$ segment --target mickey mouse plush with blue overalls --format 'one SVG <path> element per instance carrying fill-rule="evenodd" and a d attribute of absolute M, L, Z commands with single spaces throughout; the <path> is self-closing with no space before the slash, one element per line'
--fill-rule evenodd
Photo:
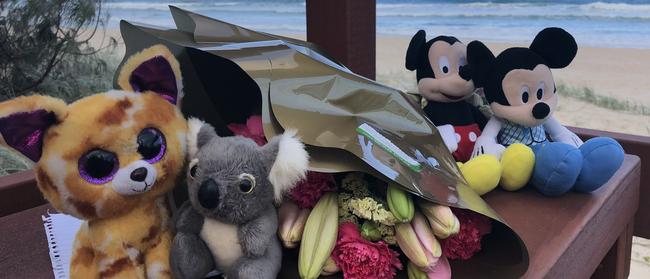
<path fill-rule="evenodd" d="M 506 146 L 516 143 L 522 143 L 531 147 L 535 155 L 535 165 L 530 183 L 543 194 L 550 196 L 557 196 L 572 190 L 580 192 L 592 192 L 605 184 L 622 164 L 624 152 L 621 146 L 613 139 L 604 137 L 597 137 L 584 142 L 576 135 L 558 122 L 552 115 L 557 106 L 558 98 L 555 84 L 550 68 L 563 68 L 570 64 L 577 52 L 577 45 L 573 37 L 561 28 L 548 28 L 541 31 L 535 38 L 529 48 L 515 47 L 507 49 L 496 57 L 492 53 L 483 43 L 476 41 L 469 43 L 467 53 L 468 69 L 476 86 L 484 88 L 485 95 L 494 114 L 475 143 L 474 156 L 487 153 L 499 156 Z"/>

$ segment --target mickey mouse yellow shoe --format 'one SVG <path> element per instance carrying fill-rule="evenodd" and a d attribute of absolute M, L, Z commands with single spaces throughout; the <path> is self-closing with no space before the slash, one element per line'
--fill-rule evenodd
<path fill-rule="evenodd" d="M 531 177 L 535 163 L 535 156 L 531 148 L 523 144 L 516 143 L 509 146 L 503 153 L 501 159 L 502 172 L 500 184 L 503 189 L 510 191 L 515 191 L 520 189 L 527 184 Z"/>
<path fill-rule="evenodd" d="M 474 158 L 464 164 L 458 163 L 460 170 L 468 184 L 477 194 L 482 195 L 491 191 L 497 187 L 501 178 L 502 172 L 502 166 L 498 159 L 492 155 L 485 154 Z"/>

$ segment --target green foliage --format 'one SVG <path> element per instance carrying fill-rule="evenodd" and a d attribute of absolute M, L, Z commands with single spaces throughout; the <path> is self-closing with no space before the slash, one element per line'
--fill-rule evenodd
<path fill-rule="evenodd" d="M 82 96 L 109 88 L 112 73 L 106 61 L 99 55 L 101 51 L 116 46 L 116 39 L 110 38 L 97 48 L 91 46 L 91 39 L 96 35 L 98 28 L 103 28 L 108 16 L 102 13 L 101 0 L 53 0 L 49 1 L 33 0 L 9 0 L 0 2 L 0 101 L 35 92 L 61 97 L 67 101 L 72 101 Z"/>
<path fill-rule="evenodd" d="M 48 77 L 44 81 L 39 87 L 38 93 L 55 96 L 71 102 L 85 96 L 105 91 L 109 89 L 113 88 L 113 74 L 120 62 L 120 58 L 106 51 L 97 54 L 97 57 L 86 56 L 78 57 L 66 57 L 60 62 L 59 71 L 55 71 Z M 77 78 L 66 78 L 74 75 Z M 95 59 L 101 63 L 93 63 Z"/>
<path fill-rule="evenodd" d="M 600 107 L 612 110 L 628 112 L 635 114 L 646 115 L 646 116 L 650 115 L 650 107 L 638 103 L 634 103 L 627 100 L 620 100 L 613 97 L 600 95 L 594 92 L 594 90 L 588 87 L 575 87 L 569 86 L 563 83 L 558 83 L 557 88 L 557 92 L 561 95 L 570 97 L 593 104 Z"/>
<path fill-rule="evenodd" d="M 101 35 L 96 32 L 103 27 L 108 18 L 101 10 L 101 0 L 10 0 L 6 1 L 0 0 L 0 101 L 36 92 L 61 98 L 71 102 L 84 96 L 112 88 L 112 77 L 120 59 L 111 53 L 117 43 L 114 38 L 100 38 L 102 42 L 96 47 L 91 46 L 91 39 Z M 32 163 L 12 150 L 0 146 L 0 176 L 32 168 Z"/>
<path fill-rule="evenodd" d="M 10 150 L 4 147 L 0 146 L 0 176 L 4 176 L 13 173 L 29 169 L 33 165 L 30 161 L 18 155 L 12 150 Z"/>

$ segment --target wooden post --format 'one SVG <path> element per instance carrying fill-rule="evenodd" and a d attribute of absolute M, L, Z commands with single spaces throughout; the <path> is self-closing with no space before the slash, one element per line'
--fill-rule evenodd
<path fill-rule="evenodd" d="M 623 279 L 628 278 L 630 270 L 631 260 L 631 251 L 634 227 L 633 222 L 630 223 L 614 244 L 592 276 L 591 279 Z"/>
<path fill-rule="evenodd" d="M 306 0 L 307 29 L 307 40 L 320 46 L 336 59 L 354 72 L 371 79 L 375 79 L 376 35 L 376 0 Z"/>

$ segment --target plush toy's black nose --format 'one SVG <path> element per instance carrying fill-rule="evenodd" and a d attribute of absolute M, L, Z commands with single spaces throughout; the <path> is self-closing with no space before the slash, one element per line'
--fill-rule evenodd
<path fill-rule="evenodd" d="M 145 180 L 147 176 L 147 169 L 143 167 L 141 167 L 132 171 L 131 175 L 130 173 L 130 177 L 133 181 L 140 182 L 141 182 Z"/>
<path fill-rule="evenodd" d="M 199 189 L 198 194 L 198 199 L 201 205 L 202 206 L 207 209 L 211 209 L 216 208 L 218 204 L 219 192 L 219 187 L 217 183 L 212 179 L 208 179 L 202 183 Z"/>
<path fill-rule="evenodd" d="M 532 111 L 533 115 L 536 119 L 544 119 L 550 112 L 550 107 L 545 103 L 542 102 L 538 103 L 534 106 Z"/>

